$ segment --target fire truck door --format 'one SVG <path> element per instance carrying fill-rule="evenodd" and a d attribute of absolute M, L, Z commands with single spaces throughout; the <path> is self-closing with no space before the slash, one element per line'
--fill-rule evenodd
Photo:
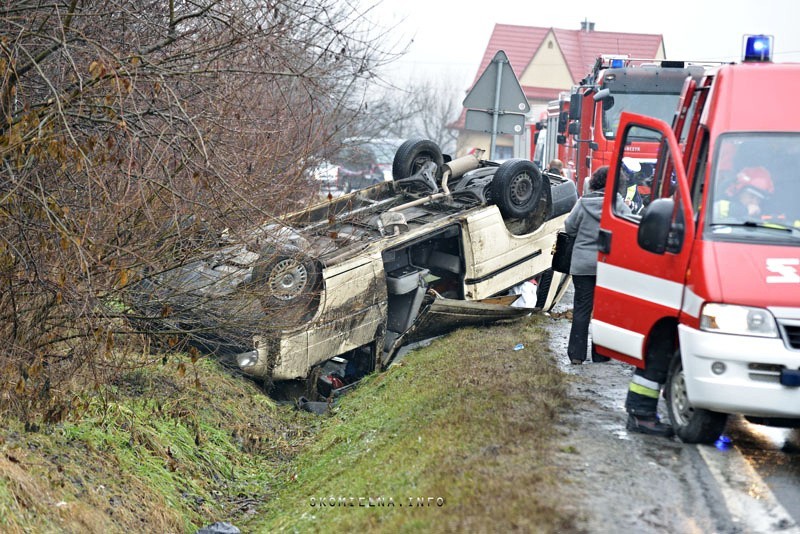
<path fill-rule="evenodd" d="M 693 242 L 695 229 L 690 196 L 679 146 L 669 126 L 661 120 L 623 112 L 619 128 L 620 134 L 606 185 L 598 248 L 598 263 L 593 316 L 591 326 L 592 340 L 599 353 L 642 367 L 647 339 L 653 327 L 661 318 L 677 317 L 681 307 L 686 270 Z M 638 214 L 627 211 L 621 194 L 628 186 L 620 169 L 625 146 L 636 141 L 656 141 L 660 147 L 653 174 L 649 196 L 644 199 L 644 207 Z M 653 247 L 653 222 L 661 221 L 659 239 L 662 248 Z"/>

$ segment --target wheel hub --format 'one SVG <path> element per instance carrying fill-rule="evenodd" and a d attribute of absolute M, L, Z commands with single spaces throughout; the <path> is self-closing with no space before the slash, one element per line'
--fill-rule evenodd
<path fill-rule="evenodd" d="M 308 281 L 308 273 L 306 269 L 302 264 L 287 258 L 277 263 L 273 269 L 268 280 L 269 289 L 275 298 L 286 301 L 294 299 L 301 294 Z"/>
<path fill-rule="evenodd" d="M 513 178 L 510 189 L 510 194 L 512 202 L 516 205 L 525 205 L 531 197 L 533 190 L 532 181 L 530 177 L 527 173 L 521 173 Z"/>
<path fill-rule="evenodd" d="M 677 421 L 680 425 L 686 425 L 692 417 L 693 409 L 689 401 L 686 389 L 686 384 L 683 372 L 682 371 L 674 377 L 671 386 L 672 411 Z"/>
<path fill-rule="evenodd" d="M 420 155 L 414 159 L 411 168 L 411 175 L 418 173 L 424 166 L 427 162 L 433 161 L 431 157 L 427 155 Z"/>

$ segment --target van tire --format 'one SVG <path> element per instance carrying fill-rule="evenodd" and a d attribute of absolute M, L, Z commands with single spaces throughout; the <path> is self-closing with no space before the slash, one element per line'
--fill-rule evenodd
<path fill-rule="evenodd" d="M 521 159 L 513 159 L 500 164 L 491 182 L 491 197 L 505 218 L 522 219 L 528 217 L 539 204 L 544 190 L 544 181 L 540 171 L 532 161 Z M 547 206 L 546 214 L 550 213 L 550 206 Z"/>
<path fill-rule="evenodd" d="M 676 434 L 682 441 L 689 443 L 712 444 L 719 438 L 725 428 L 728 418 L 727 414 L 692 407 L 688 399 L 679 348 L 673 357 L 669 368 L 666 386 L 666 402 L 671 423 Z"/>
<path fill-rule="evenodd" d="M 413 138 L 406 141 L 399 147 L 394 156 L 392 168 L 392 175 L 394 180 L 398 180 L 412 176 L 420 170 L 424 164 L 430 161 L 434 162 L 437 166 L 437 171 L 436 178 L 440 178 L 444 161 L 443 155 L 440 148 L 434 141 L 421 138 Z"/>
<path fill-rule="evenodd" d="M 268 322 L 273 323 L 282 323 L 282 326 L 291 326 L 304 322 L 310 318 L 315 310 L 312 304 L 318 304 L 321 279 L 321 269 L 318 262 L 301 252 L 285 251 L 277 251 L 271 247 L 265 247 L 253 267 L 250 285 L 258 297 Z"/>

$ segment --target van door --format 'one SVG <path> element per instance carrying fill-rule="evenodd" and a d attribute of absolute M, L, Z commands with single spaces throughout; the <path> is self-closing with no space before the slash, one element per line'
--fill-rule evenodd
<path fill-rule="evenodd" d="M 645 347 L 656 323 L 666 318 L 677 318 L 681 307 L 686 272 L 695 233 L 690 192 L 683 166 L 680 148 L 670 127 L 661 120 L 623 112 L 621 117 L 613 167 L 609 169 L 600 228 L 597 276 L 593 318 L 591 324 L 592 339 L 597 352 L 640 367 L 644 366 Z M 644 207 L 640 213 L 625 213 L 616 201 L 619 192 L 628 188 L 619 169 L 626 147 L 643 141 L 657 141 L 660 146 L 652 178 L 649 197 L 644 199 Z M 653 222 L 648 213 L 649 209 L 655 214 L 659 212 L 664 223 L 661 243 L 663 250 L 649 251 L 642 247 L 640 239 L 642 221 Z M 652 244 L 642 243 L 653 250 Z"/>

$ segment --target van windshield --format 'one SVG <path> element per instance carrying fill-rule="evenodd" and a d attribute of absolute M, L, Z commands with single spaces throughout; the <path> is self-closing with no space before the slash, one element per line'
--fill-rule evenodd
<path fill-rule="evenodd" d="M 800 239 L 800 180 L 795 179 L 800 165 L 800 134 L 747 133 L 722 135 L 717 142 L 711 176 L 711 188 L 709 192 L 710 216 L 707 221 L 714 235 L 740 236 L 744 238 L 756 235 L 766 240 L 777 239 Z"/>

